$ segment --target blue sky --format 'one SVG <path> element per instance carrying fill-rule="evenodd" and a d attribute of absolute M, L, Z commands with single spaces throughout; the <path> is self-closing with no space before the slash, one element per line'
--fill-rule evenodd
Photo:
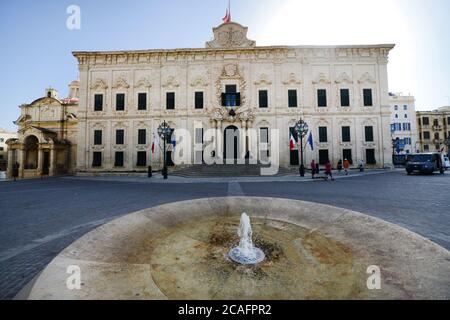
<path fill-rule="evenodd" d="M 130 0 L 126 1 L 106 0 L 33 0 L 1 0 L 0 5 L 0 39 L 2 43 L 0 65 L 3 75 L 0 79 L 0 127 L 15 131 L 15 126 L 11 123 L 20 115 L 18 105 L 30 102 L 43 95 L 45 87 L 51 86 L 60 91 L 60 97 L 66 96 L 68 83 L 78 77 L 77 64 L 70 52 L 80 50 L 113 50 L 165 48 L 200 47 L 212 36 L 211 28 L 220 24 L 228 2 L 224 0 Z M 232 5 L 233 20 L 249 27 L 249 37 L 257 41 L 257 45 L 286 44 L 361 44 L 394 43 L 398 46 L 392 52 L 389 67 L 390 90 L 416 95 L 416 109 L 421 110 L 433 109 L 450 103 L 450 0 L 307 0 L 233 0 Z M 81 30 L 71 31 L 66 28 L 67 7 L 73 4 L 81 6 Z"/>

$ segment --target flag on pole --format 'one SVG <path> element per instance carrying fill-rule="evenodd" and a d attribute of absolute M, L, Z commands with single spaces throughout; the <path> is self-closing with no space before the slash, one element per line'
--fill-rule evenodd
<path fill-rule="evenodd" d="M 173 150 L 175 150 L 176 144 L 177 144 L 175 134 L 172 134 L 171 141 L 172 146 L 173 144 Z"/>
<path fill-rule="evenodd" d="M 225 17 L 223 18 L 223 22 L 226 23 L 230 23 L 231 21 L 231 1 L 229 1 L 229 5 L 227 10 L 226 13 Z"/>
<path fill-rule="evenodd" d="M 152 148 L 152 154 L 155 154 L 155 150 L 157 142 L 157 140 L 155 136 L 155 133 L 153 133 L 153 137 Z"/>
<path fill-rule="evenodd" d="M 310 146 L 312 151 L 314 151 L 314 144 L 312 132 L 311 131 L 307 142 Z"/>
<path fill-rule="evenodd" d="M 292 134 L 290 136 L 290 149 L 292 152 L 295 148 L 295 140 Z"/>

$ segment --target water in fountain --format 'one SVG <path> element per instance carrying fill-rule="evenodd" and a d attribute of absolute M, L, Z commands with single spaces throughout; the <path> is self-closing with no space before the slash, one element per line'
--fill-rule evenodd
<path fill-rule="evenodd" d="M 238 235 L 240 238 L 240 243 L 239 247 L 234 248 L 229 252 L 229 256 L 233 261 L 243 265 L 252 265 L 257 264 L 261 262 L 265 259 L 265 254 L 261 249 L 254 247 L 252 240 L 252 229 L 250 220 L 249 216 L 244 212 L 241 217 L 240 226 L 238 230 Z"/>

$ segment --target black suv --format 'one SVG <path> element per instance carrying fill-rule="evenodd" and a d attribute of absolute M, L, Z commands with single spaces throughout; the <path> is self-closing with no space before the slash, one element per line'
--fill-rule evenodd
<path fill-rule="evenodd" d="M 438 171 L 444 175 L 445 169 L 442 162 L 442 158 L 440 154 L 436 153 L 427 153 L 425 154 L 412 154 L 407 156 L 406 161 L 406 170 L 409 176 L 414 172 L 429 174 L 433 174 L 433 173 Z"/>

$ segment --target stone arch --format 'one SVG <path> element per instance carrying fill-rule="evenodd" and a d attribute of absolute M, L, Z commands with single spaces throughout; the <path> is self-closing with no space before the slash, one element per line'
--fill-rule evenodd
<path fill-rule="evenodd" d="M 33 135 L 27 136 L 24 141 L 24 150 L 25 154 L 24 163 L 24 169 L 32 169 L 34 170 L 38 168 L 38 158 L 39 140 L 36 136 Z"/>

